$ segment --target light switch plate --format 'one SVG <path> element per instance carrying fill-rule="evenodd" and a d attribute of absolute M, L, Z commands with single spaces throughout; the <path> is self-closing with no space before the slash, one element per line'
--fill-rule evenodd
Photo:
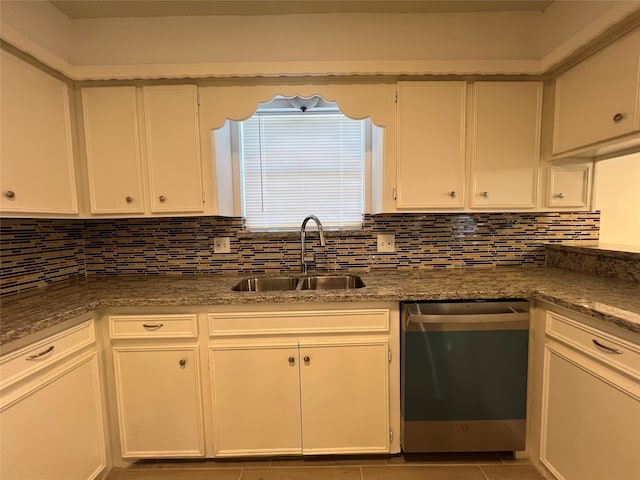
<path fill-rule="evenodd" d="M 231 253 L 230 246 L 230 237 L 215 237 L 214 240 L 214 254 L 219 253 Z"/>
<path fill-rule="evenodd" d="M 377 252 L 384 253 L 395 252 L 395 234 L 377 234 Z"/>

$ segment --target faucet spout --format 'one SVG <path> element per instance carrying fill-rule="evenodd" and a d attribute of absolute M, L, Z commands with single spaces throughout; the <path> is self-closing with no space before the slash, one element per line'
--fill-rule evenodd
<path fill-rule="evenodd" d="M 313 220 L 316 224 L 318 229 L 319 235 L 320 245 L 325 247 L 325 241 L 322 223 L 315 215 L 309 215 L 304 219 L 300 229 L 301 243 L 301 272 L 306 274 L 308 268 L 307 264 L 313 261 L 314 259 L 313 255 L 307 256 L 306 253 L 306 228 L 308 221 Z"/>

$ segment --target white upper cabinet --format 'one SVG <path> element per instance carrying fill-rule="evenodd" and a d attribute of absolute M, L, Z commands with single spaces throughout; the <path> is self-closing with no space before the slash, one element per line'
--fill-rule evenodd
<path fill-rule="evenodd" d="M 542 84 L 538 82 L 475 82 L 474 87 L 474 95 L 473 122 L 470 130 L 471 142 L 470 156 L 471 160 L 471 208 L 531 208 L 536 207 L 537 175 L 540 158 L 540 135 L 542 100 Z"/>
<path fill-rule="evenodd" d="M 398 82 L 397 198 L 396 208 L 400 210 L 418 209 L 463 208 L 464 202 L 465 142 L 466 82 Z"/>
<path fill-rule="evenodd" d="M 197 87 L 193 85 L 180 85 L 176 86 L 155 86 L 143 87 L 146 143 L 147 148 L 150 198 L 151 213 L 180 212 L 203 212 L 202 170 L 200 152 L 197 94 Z"/>
<path fill-rule="evenodd" d="M 592 164 L 589 163 L 564 166 L 558 166 L 548 167 L 547 172 L 545 202 L 546 207 L 554 209 L 582 209 L 590 207 L 592 184 Z"/>
<path fill-rule="evenodd" d="M 70 115 L 69 92 L 66 83 L 47 73 L 2 50 L 0 54 L 1 69 L 1 122 L 2 126 L 0 186 L 0 208 L 3 213 L 16 213 L 62 215 L 74 215 L 78 213 L 73 154 L 73 144 Z"/>
<path fill-rule="evenodd" d="M 132 86 L 86 87 L 81 90 L 90 210 L 93 215 L 120 215 L 131 216 L 161 214 L 203 213 L 203 180 L 200 150 L 197 93 L 196 85 L 172 85 L 136 88 Z"/>
<path fill-rule="evenodd" d="M 624 141 L 630 135 L 640 133 L 640 29 L 595 54 L 558 77 L 556 81 L 553 153 L 556 157 L 567 156 L 572 152 L 586 156 L 592 156 L 601 153 L 597 147 L 603 143 Z"/>
<path fill-rule="evenodd" d="M 82 89 L 82 99 L 86 153 L 91 213 L 96 214 L 121 213 L 144 213 L 144 208 L 137 112 L 135 87 L 96 87 Z"/>

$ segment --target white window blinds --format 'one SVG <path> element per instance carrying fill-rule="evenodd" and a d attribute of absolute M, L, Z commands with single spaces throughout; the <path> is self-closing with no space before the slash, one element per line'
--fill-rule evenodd
<path fill-rule="evenodd" d="M 360 228 L 364 209 L 365 121 L 352 120 L 339 113 L 317 113 L 308 112 L 292 114 L 257 114 L 240 124 L 240 149 L 243 183 L 243 207 L 247 230 L 284 230 L 299 229 L 304 218 L 311 214 L 318 216 L 325 227 L 337 229 Z"/>

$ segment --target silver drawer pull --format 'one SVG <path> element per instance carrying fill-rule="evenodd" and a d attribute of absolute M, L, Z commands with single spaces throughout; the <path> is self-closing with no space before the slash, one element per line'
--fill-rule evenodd
<path fill-rule="evenodd" d="M 623 351 L 622 351 L 618 349 L 607 346 L 601 343 L 597 340 L 596 339 L 592 339 L 593 344 L 600 349 L 608 353 L 617 354 L 623 354 Z"/>
<path fill-rule="evenodd" d="M 157 324 L 143 324 L 143 327 L 148 330 L 157 330 L 163 327 L 163 324 L 161 323 Z"/>
<path fill-rule="evenodd" d="M 54 344 L 47 349 L 37 354 L 31 355 L 25 358 L 29 361 L 37 360 L 46 355 L 51 353 L 54 349 Z"/>

